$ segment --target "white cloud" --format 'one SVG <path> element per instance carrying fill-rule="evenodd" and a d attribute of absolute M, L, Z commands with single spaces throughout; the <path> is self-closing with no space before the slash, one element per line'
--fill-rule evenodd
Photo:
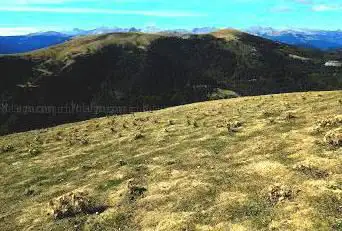
<path fill-rule="evenodd" d="M 312 8 L 313 11 L 321 12 L 326 11 L 331 11 L 342 10 L 342 6 L 338 5 L 328 5 L 322 4 L 320 5 L 314 5 Z"/>
<path fill-rule="evenodd" d="M 18 5 L 54 5 L 58 4 L 77 3 L 87 3 L 91 2 L 100 3 L 129 3 L 146 2 L 150 2 L 148 3 L 161 1 L 163 0 L 14 0 L 10 1 L 6 0 L 0 0 L 0 4 L 3 5 L 9 5 L 13 6 Z"/>
<path fill-rule="evenodd" d="M 276 6 L 275 8 L 274 6 L 271 10 L 271 12 L 281 13 L 290 12 L 293 10 L 293 9 L 287 6 Z"/>
<path fill-rule="evenodd" d="M 311 0 L 295 0 L 295 2 L 303 4 L 311 4 L 314 2 Z"/>
<path fill-rule="evenodd" d="M 200 17 L 207 16 L 206 14 L 178 11 L 153 11 L 131 10 L 122 10 L 102 9 L 80 8 L 72 8 L 40 7 L 28 7 L 22 6 L 24 7 L 0 7 L 0 11 L 19 12 L 34 12 L 57 13 L 61 13 L 84 14 L 100 14 L 123 15 L 141 15 L 145 16 L 166 17 Z"/>
<path fill-rule="evenodd" d="M 0 36 L 6 36 L 23 35 L 33 33 L 40 31 L 38 28 L 30 27 L 24 27 L 6 28 L 1 28 L 0 26 Z"/>
<path fill-rule="evenodd" d="M 35 4 L 59 4 L 67 2 L 64 0 L 44 0 L 46 1 L 42 0 L 18 0 L 14 1 L 14 4 L 24 5 Z"/>

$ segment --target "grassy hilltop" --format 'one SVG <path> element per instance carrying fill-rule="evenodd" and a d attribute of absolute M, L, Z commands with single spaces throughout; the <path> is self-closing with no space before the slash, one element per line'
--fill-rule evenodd
<path fill-rule="evenodd" d="M 0 169 L 0 230 L 202 230 L 342 230 L 342 91 L 330 92 L 314 92 L 246 97 L 193 104 L 156 111 L 97 119 L 40 130 L 0 137 L 1 156 Z"/>

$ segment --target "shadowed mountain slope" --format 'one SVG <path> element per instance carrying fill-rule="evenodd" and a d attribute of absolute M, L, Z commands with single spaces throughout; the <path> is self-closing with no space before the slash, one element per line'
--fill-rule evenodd
<path fill-rule="evenodd" d="M 77 38 L 60 45 L 18 56 L 4 56 L 0 58 L 1 83 L 0 90 L 1 99 L 10 104 L 29 105 L 64 105 L 68 103 L 101 105 L 132 106 L 155 105 L 164 107 L 214 99 L 218 96 L 224 98 L 240 95 L 256 95 L 285 92 L 342 89 L 341 68 L 324 67 L 325 61 L 339 59 L 338 55 L 305 49 L 301 49 L 277 43 L 234 30 L 222 30 L 211 34 L 170 36 L 162 34 L 118 33 Z M 99 115 L 67 115 L 59 116 L 10 114 L 1 117 L 3 132 L 23 130 L 87 118 Z"/>

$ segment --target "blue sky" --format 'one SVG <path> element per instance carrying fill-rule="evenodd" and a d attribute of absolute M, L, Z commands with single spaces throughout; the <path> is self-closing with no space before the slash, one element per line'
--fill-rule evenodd
<path fill-rule="evenodd" d="M 342 29 L 342 0 L 211 0 L 207 1 L 201 0 L 0 0 L 0 35 L 21 34 L 38 31 L 57 30 L 68 30 L 74 28 L 90 29 L 103 26 L 108 27 L 136 27 L 140 28 L 150 26 L 168 29 L 183 28 L 187 29 L 197 27 L 212 26 L 221 28 L 228 27 L 243 29 L 255 26 L 272 27 L 280 29 L 287 28 L 325 29 L 329 30 Z"/>

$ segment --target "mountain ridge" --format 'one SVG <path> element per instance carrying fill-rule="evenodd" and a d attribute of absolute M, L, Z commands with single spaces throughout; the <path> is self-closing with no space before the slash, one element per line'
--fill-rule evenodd
<path fill-rule="evenodd" d="M 40 32 L 19 36 L 0 36 L 0 54 L 20 53 L 48 47 L 52 45 L 56 45 L 75 37 L 94 35 L 100 35 L 110 33 L 123 33 L 134 32 L 149 33 L 176 34 L 208 34 L 221 29 L 213 27 L 207 27 L 188 29 L 161 29 L 151 25 L 150 27 L 140 28 L 101 27 L 89 30 L 85 30 L 77 28 L 67 31 L 54 31 Z M 268 27 L 252 27 L 243 31 L 265 38 L 291 45 L 294 45 L 306 48 L 311 48 L 325 50 L 337 50 L 342 48 L 342 31 L 340 30 L 331 31 L 323 30 L 295 29 L 287 29 L 281 30 Z M 42 36 L 42 40 L 47 39 L 48 36 L 51 36 L 50 41 L 42 44 L 33 46 L 28 43 L 18 43 L 18 40 L 27 38 L 28 39 L 36 36 Z M 7 38 L 7 43 L 3 42 Z M 30 41 L 30 43 L 34 43 L 34 41 Z"/>
<path fill-rule="evenodd" d="M 268 28 L 260 27 L 253 27 L 246 30 L 246 32 L 276 41 L 282 42 L 288 44 L 295 45 L 303 47 L 313 48 L 325 50 L 329 50 L 340 49 L 342 46 L 342 30 L 329 31 L 325 30 L 320 30 L 298 29 L 291 29 L 279 30 L 272 28 L 266 27 Z"/>
<path fill-rule="evenodd" d="M 342 90 L 342 67 L 326 66 L 329 61 L 338 60 L 341 56 L 337 54 L 308 49 L 303 49 L 275 42 L 235 30 L 221 30 L 210 34 L 198 35 L 171 34 L 117 33 L 79 37 L 59 45 L 25 54 L 0 57 L 0 69 L 3 83 L 0 87 L 0 98 L 9 104 L 26 105 L 47 105 L 60 106 L 73 103 L 78 104 L 112 106 L 127 106 L 137 107 L 162 105 L 166 107 L 213 99 L 227 98 L 240 96 L 316 90 Z M 0 116 L 2 132 L 19 131 L 86 119 L 102 115 L 86 114 L 68 114 L 57 117 L 46 115 L 27 114 L 7 114 Z"/>
<path fill-rule="evenodd" d="M 32 51 L 52 46 L 60 44 L 65 42 L 71 39 L 71 37 L 67 35 L 57 32 L 44 32 L 43 34 L 39 33 L 30 34 L 25 36 L 0 36 L 0 54 L 8 54 L 23 53 Z"/>
<path fill-rule="evenodd" d="M 73 38 L 76 38 L 82 36 L 100 35 L 112 33 L 127 33 L 132 32 L 153 33 L 176 34 L 204 34 L 209 33 L 218 29 L 211 27 L 195 28 L 191 30 L 179 29 L 170 30 L 166 30 L 155 27 L 147 27 L 142 29 L 138 29 L 134 27 L 127 28 L 113 27 L 114 28 L 106 27 L 100 27 L 95 29 L 86 30 L 75 28 L 69 31 L 54 31 L 38 32 L 25 35 L 13 36 L 0 36 L 0 54 L 4 54 L 23 53 L 45 48 L 65 42 Z M 22 42 L 23 40 L 27 40 L 26 42 Z"/>

